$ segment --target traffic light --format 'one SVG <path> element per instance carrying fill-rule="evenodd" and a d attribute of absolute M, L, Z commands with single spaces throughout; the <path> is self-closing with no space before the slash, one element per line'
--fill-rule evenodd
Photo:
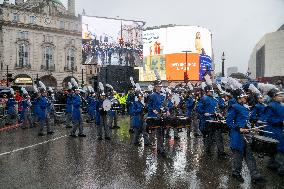
<path fill-rule="evenodd" d="M 13 75 L 9 73 L 8 72 L 7 77 L 8 82 L 13 82 L 14 81 L 13 76 Z"/>

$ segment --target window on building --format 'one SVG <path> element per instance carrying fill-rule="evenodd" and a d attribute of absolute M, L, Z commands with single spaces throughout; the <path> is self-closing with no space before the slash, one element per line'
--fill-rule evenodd
<path fill-rule="evenodd" d="M 67 70 L 71 70 L 74 69 L 75 65 L 75 50 L 71 48 L 69 48 L 67 52 Z"/>
<path fill-rule="evenodd" d="M 28 46 L 25 44 L 20 44 L 19 47 L 19 52 L 18 50 L 19 58 L 18 65 L 16 66 L 21 67 L 25 67 L 29 66 L 28 57 Z"/>
<path fill-rule="evenodd" d="M 19 20 L 19 14 L 18 13 L 14 13 L 13 16 L 13 22 L 19 22 L 20 18 Z"/>
<path fill-rule="evenodd" d="M 90 71 L 90 75 L 94 74 L 93 73 L 91 68 Z"/>
<path fill-rule="evenodd" d="M 61 29 L 65 29 L 65 22 L 64 21 L 60 21 L 59 24 L 59 28 Z"/>
<path fill-rule="evenodd" d="M 44 62 L 43 67 L 44 65 L 45 69 L 50 70 L 54 69 L 53 58 L 54 56 L 53 55 L 54 51 L 53 53 L 53 48 L 49 46 L 48 46 L 44 48 Z"/>
<path fill-rule="evenodd" d="M 43 35 L 43 42 L 52 43 L 53 43 L 53 36 Z"/>
<path fill-rule="evenodd" d="M 28 39 L 29 34 L 28 31 L 19 31 L 18 34 L 18 38 L 24 40 L 24 39 Z"/>
<path fill-rule="evenodd" d="M 36 16 L 30 16 L 30 24 L 36 24 Z"/>

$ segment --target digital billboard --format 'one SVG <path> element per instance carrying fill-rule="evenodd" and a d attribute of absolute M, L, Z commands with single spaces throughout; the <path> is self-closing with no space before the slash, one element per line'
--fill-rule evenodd
<path fill-rule="evenodd" d="M 136 21 L 120 19 L 100 17 L 82 16 L 82 21 L 83 57 L 83 62 L 86 64 L 94 63 L 100 65 L 116 65 L 141 66 L 143 58 L 143 41 L 142 39 L 144 22 L 140 21 Z"/>
<path fill-rule="evenodd" d="M 139 68 L 140 72 L 139 81 L 150 81 L 155 80 L 155 73 L 159 73 L 162 80 L 183 80 L 186 69 L 186 54 L 182 51 L 190 51 L 187 58 L 188 64 L 188 72 L 189 80 L 201 80 L 205 70 L 211 70 L 212 64 L 212 48 L 211 44 L 212 40 L 211 32 L 205 28 L 197 26 L 165 26 L 160 28 L 148 29 L 143 32 L 143 65 Z"/>
<path fill-rule="evenodd" d="M 200 58 L 198 53 L 193 53 L 187 54 L 187 58 L 188 62 L 186 64 L 186 54 L 184 53 L 175 53 L 173 54 L 167 54 L 166 57 L 166 79 L 169 80 L 184 80 L 184 72 L 186 72 L 187 70 L 189 80 L 199 80 L 199 73 L 200 69 L 199 66 Z"/>

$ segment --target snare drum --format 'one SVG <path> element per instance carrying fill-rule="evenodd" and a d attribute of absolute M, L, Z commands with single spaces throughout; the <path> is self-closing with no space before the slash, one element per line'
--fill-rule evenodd
<path fill-rule="evenodd" d="M 179 116 L 177 118 L 177 127 L 179 128 L 183 128 L 190 127 L 191 121 L 191 119 L 187 117 Z"/>
<path fill-rule="evenodd" d="M 149 117 L 146 119 L 147 129 L 155 129 L 161 127 L 163 124 L 163 122 L 161 118 L 151 117 Z"/>
<path fill-rule="evenodd" d="M 169 128 L 170 127 L 174 128 L 177 127 L 177 118 L 175 117 L 166 117 L 165 119 L 164 117 L 164 122 L 165 126 Z"/>
<path fill-rule="evenodd" d="M 205 129 L 206 132 L 213 132 L 219 130 L 220 130 L 224 133 L 228 133 L 229 132 L 229 128 L 227 127 L 225 119 L 224 121 L 220 120 L 222 121 L 210 120 L 206 120 Z"/>
<path fill-rule="evenodd" d="M 268 155 L 275 155 L 277 152 L 277 146 L 279 142 L 279 141 L 272 138 L 266 137 L 267 136 L 254 135 L 252 138 L 252 140 L 251 147 L 254 152 L 260 153 Z"/>

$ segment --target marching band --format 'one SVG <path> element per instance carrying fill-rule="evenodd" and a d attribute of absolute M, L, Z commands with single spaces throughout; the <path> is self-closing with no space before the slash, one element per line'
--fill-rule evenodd
<path fill-rule="evenodd" d="M 270 157 L 267 167 L 275 171 L 280 175 L 284 177 L 284 136 L 283 131 L 284 117 L 283 92 L 279 91 L 273 84 L 251 83 L 241 84 L 238 80 L 231 78 L 222 78 L 221 83 L 215 84 L 207 76 L 201 85 L 193 87 L 192 83 L 164 88 L 161 81 L 157 79 L 148 89 L 144 90 L 130 78 L 132 84 L 123 107 L 127 109 L 130 119 L 129 132 L 134 135 L 131 144 L 139 147 L 142 134 L 144 146 L 153 146 L 154 142 L 150 140 L 149 133 L 156 135 L 157 145 L 157 153 L 162 157 L 168 157 L 164 139 L 170 138 L 171 129 L 174 134 L 174 140 L 180 141 L 180 133 L 185 129 L 189 137 L 192 130 L 195 137 L 203 137 L 205 155 L 210 157 L 213 152 L 214 142 L 216 143 L 218 158 L 224 160 L 229 156 L 225 151 L 224 144 L 226 139 L 225 134 L 229 136 L 232 162 L 232 177 L 239 181 L 245 182 L 241 175 L 242 167 L 242 160 L 244 159 L 250 171 L 252 182 L 257 183 L 266 182 L 257 167 L 253 152 L 257 152 Z M 79 88 L 75 80 L 71 80 L 65 93 L 65 128 L 71 128 L 70 137 L 84 137 L 82 109 L 85 102 L 88 117 L 87 122 L 96 124 L 98 140 L 111 140 L 111 129 L 119 129 L 118 122 L 119 111 L 124 112 L 121 108 L 117 95 L 112 86 L 99 83 L 99 90 L 98 94 L 91 86 L 84 89 Z M 23 128 L 32 127 L 39 123 L 39 136 L 44 136 L 44 126 L 47 126 L 47 134 L 52 135 L 54 131 L 50 118 L 54 109 L 54 96 L 51 89 L 48 96 L 46 87 L 41 81 L 39 88 L 35 87 L 36 92 L 31 99 L 27 91 L 22 90 L 24 98 L 20 104 L 21 108 Z M 7 102 L 7 118 L 10 125 L 12 121 L 17 115 L 14 90 Z M 34 122 L 30 116 L 33 109 Z M 78 136 L 75 134 L 79 130 Z"/>

